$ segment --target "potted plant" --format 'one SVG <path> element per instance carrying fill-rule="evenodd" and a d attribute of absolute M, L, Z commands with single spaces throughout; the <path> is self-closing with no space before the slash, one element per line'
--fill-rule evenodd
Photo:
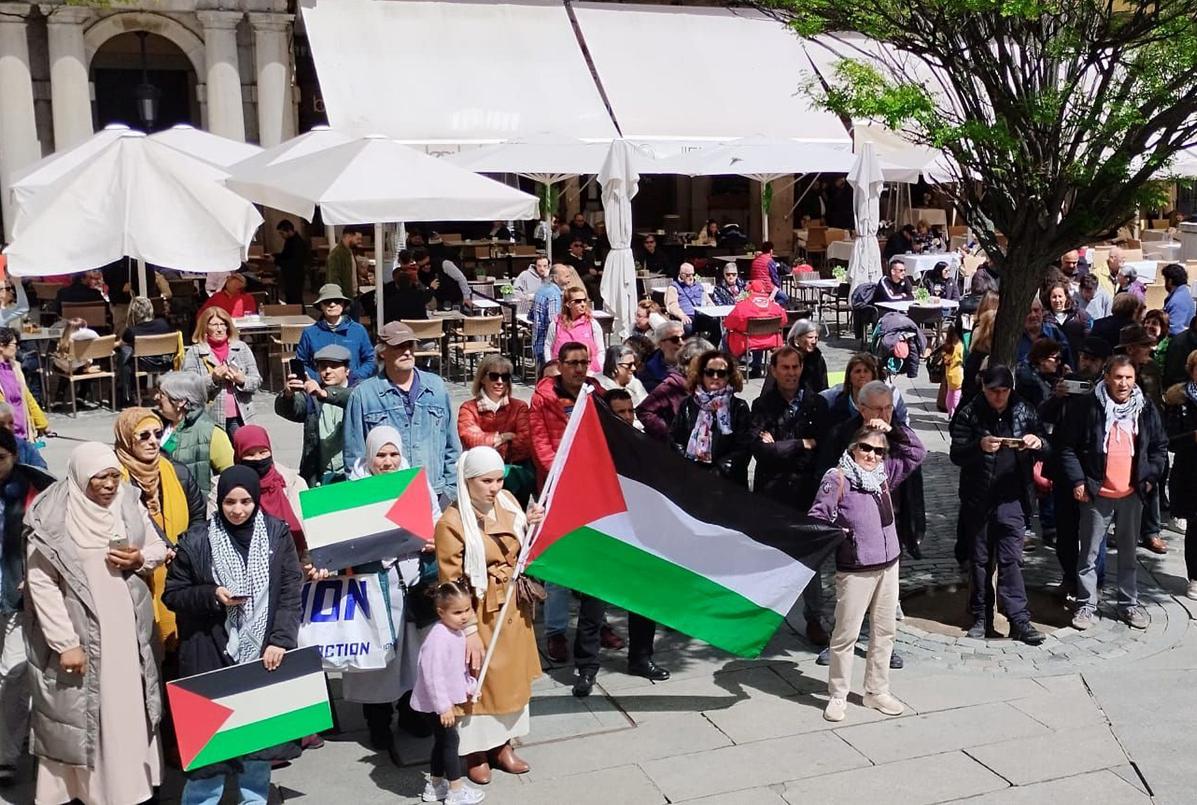
<path fill-rule="evenodd" d="M 914 303 L 919 306 L 926 306 L 930 305 L 931 295 L 930 293 L 925 287 L 916 287 L 914 290 Z"/>
<path fill-rule="evenodd" d="M 842 283 L 847 281 L 848 277 L 847 268 L 843 266 L 837 266 L 832 269 L 832 277 Z"/>
<path fill-rule="evenodd" d="M 515 288 L 513 284 L 508 282 L 499 287 L 499 292 L 504 301 L 510 301 L 514 299 L 515 293 Z"/>

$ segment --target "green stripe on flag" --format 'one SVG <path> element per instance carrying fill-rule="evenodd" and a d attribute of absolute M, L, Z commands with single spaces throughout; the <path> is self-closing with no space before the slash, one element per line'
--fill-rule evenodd
<path fill-rule="evenodd" d="M 219 731 L 213 736 L 187 767 L 188 771 L 225 760 L 239 757 L 328 729 L 332 727 L 330 707 L 326 700 L 311 705 L 235 728 Z"/>
<path fill-rule="evenodd" d="M 396 500 L 422 469 L 417 467 L 373 476 L 350 483 L 332 484 L 307 490 L 300 493 L 300 500 L 303 518 L 307 519 L 340 512 L 367 505 Z"/>
<path fill-rule="evenodd" d="M 636 613 L 740 656 L 757 657 L 783 621 L 783 616 L 754 602 L 706 577 L 588 527 L 582 527 L 558 539 L 527 567 L 530 575 L 575 589 Z"/>

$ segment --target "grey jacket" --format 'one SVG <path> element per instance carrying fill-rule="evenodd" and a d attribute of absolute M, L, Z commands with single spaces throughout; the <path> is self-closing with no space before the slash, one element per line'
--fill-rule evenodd
<path fill-rule="evenodd" d="M 225 383 L 215 383 L 210 372 L 217 365 L 210 346 L 204 341 L 188 347 L 185 353 L 181 369 L 197 373 L 204 377 L 207 385 L 209 402 L 208 414 L 219 426 L 225 423 Z M 243 341 L 235 340 L 230 342 L 228 363 L 246 376 L 245 385 L 235 389 L 236 402 L 244 424 L 250 424 L 254 419 L 253 395 L 263 384 L 251 347 Z"/>
<path fill-rule="evenodd" d="M 98 621 L 92 596 L 72 538 L 65 531 L 68 480 L 56 482 L 32 503 L 25 518 L 28 557 L 37 552 L 54 566 L 69 617 L 87 657 L 83 676 L 61 674 L 57 652 L 48 646 L 29 594 L 25 596 L 27 623 L 25 634 L 32 699 L 32 755 L 79 767 L 93 768 L 99 733 L 100 684 L 99 675 L 101 656 Z M 153 653 L 155 628 L 152 594 L 143 576 L 130 572 L 125 575 L 135 615 L 147 719 L 151 733 L 162 716 L 158 666 Z M 131 546 L 143 548 L 162 540 L 141 513 L 138 490 L 130 486 L 123 497 L 123 516 Z"/>

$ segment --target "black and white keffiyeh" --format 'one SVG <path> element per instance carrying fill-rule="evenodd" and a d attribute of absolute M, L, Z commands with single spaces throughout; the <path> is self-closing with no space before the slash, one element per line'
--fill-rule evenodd
<path fill-rule="evenodd" d="M 212 517 L 208 534 L 216 582 L 234 594 L 247 598 L 242 605 L 226 607 L 227 654 L 238 664 L 259 660 L 264 647 L 269 605 L 269 542 L 263 514 L 260 509 L 254 513 L 253 530 L 247 558 L 243 561 L 220 517 Z"/>

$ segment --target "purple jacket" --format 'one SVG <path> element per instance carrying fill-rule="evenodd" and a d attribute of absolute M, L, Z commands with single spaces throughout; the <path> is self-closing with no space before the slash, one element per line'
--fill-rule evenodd
<path fill-rule="evenodd" d="M 412 710 L 439 714 L 451 709 L 455 705 L 464 703 L 475 688 L 475 680 L 468 674 L 466 662 L 466 642 L 464 633 L 452 630 L 438 621 L 429 632 L 420 648 L 418 659 L 418 675 L 410 700 Z"/>
<path fill-rule="evenodd" d="M 885 460 L 888 481 L 886 490 L 878 495 L 855 490 L 845 478 L 841 483 L 841 471 L 835 467 L 829 469 L 822 479 L 814 503 L 809 511 L 810 516 L 840 526 L 848 532 L 848 537 L 841 545 L 836 557 L 837 571 L 858 572 L 886 567 L 898 559 L 901 549 L 894 521 L 892 500 L 882 500 L 906 478 L 919 467 L 926 454 L 926 449 L 913 431 L 906 426 L 896 425 L 897 438 L 889 438 L 890 451 Z M 889 509 L 888 523 L 882 524 L 882 507 Z"/>
<path fill-rule="evenodd" d="M 683 401 L 689 396 L 684 375 L 672 368 L 663 380 L 654 388 L 649 393 L 636 409 L 637 416 L 644 427 L 645 433 L 654 439 L 669 443 L 671 425 Z"/>

